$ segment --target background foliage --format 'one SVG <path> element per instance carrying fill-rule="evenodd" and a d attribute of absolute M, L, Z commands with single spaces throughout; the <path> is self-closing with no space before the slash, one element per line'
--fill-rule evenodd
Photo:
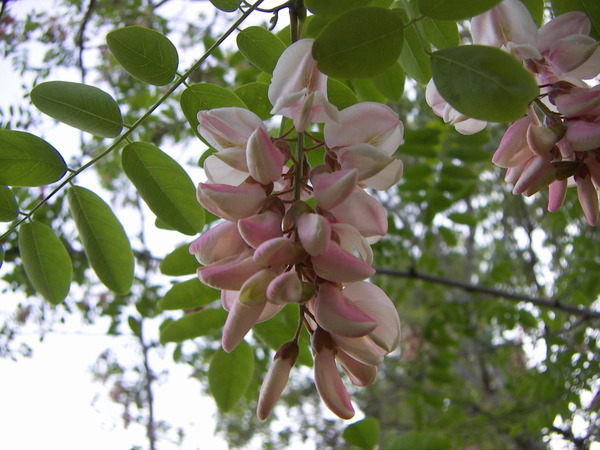
<path fill-rule="evenodd" d="M 470 115 L 486 120 L 508 122 L 519 118 L 537 92 L 530 76 L 498 49 L 455 46 L 468 42 L 468 18 L 494 6 L 498 1 L 305 1 L 308 12 L 302 35 L 316 38 L 314 53 L 320 69 L 329 75 L 329 97 L 339 109 L 360 101 L 380 101 L 396 109 L 405 124 L 405 140 L 396 154 L 405 162 L 405 174 L 397 187 L 379 196 L 389 212 L 389 235 L 374 247 L 378 273 L 373 280 L 396 302 L 402 322 L 402 348 L 386 359 L 376 384 L 352 395 L 367 419 L 350 425 L 325 418 L 307 369 L 312 363 L 306 344 L 275 418 L 262 423 L 254 416 L 258 389 L 274 351 L 294 333 L 296 312 L 290 307 L 270 321 L 256 326 L 247 344 L 228 354 L 219 349 L 220 331 L 225 319 L 216 292 L 195 280 L 196 260 L 187 253 L 187 244 L 215 219 L 197 204 L 193 187 L 203 177 L 199 167 L 212 151 L 195 134 L 197 110 L 225 106 L 246 106 L 265 120 L 271 117 L 266 91 L 276 61 L 290 41 L 289 27 L 282 26 L 289 7 L 302 16 L 302 3 L 296 0 L 262 13 L 237 0 L 212 0 L 201 16 L 169 21 L 162 15 L 170 0 L 62 0 L 52 9 L 32 13 L 23 20 L 13 17 L 10 0 L 2 2 L 0 37 L 3 55 L 20 75 L 28 96 L 0 111 L 0 215 L 3 222 L 1 292 L 21 292 L 28 298 L 1 327 L 1 355 L 18 359 L 28 352 L 20 345 L 19 330 L 25 322 L 36 322 L 45 331 L 63 316 L 78 315 L 91 323 L 107 316 L 112 321 L 107 333 L 136 335 L 143 352 L 133 371 L 138 379 L 116 401 L 139 408 L 140 413 L 129 418 L 146 424 L 150 448 L 159 445 L 166 432 L 153 418 L 152 389 L 155 379 L 147 354 L 163 346 L 172 356 L 174 364 L 185 364 L 222 411 L 217 425 L 232 447 L 244 447 L 256 438 L 267 447 L 282 448 L 294 434 L 320 447 L 401 448 L 545 448 L 551 440 L 582 449 L 599 440 L 599 313 L 594 311 L 600 291 L 597 229 L 588 227 L 571 190 L 561 211 L 547 214 L 544 193 L 527 199 L 513 196 L 490 159 L 506 124 L 493 124 L 473 137 L 460 135 L 433 115 L 424 100 L 424 86 L 433 74 L 441 92 L 471 91 L 457 99 Z M 536 20 L 576 8 L 590 13 L 595 37 L 599 38 L 600 15 L 596 1 L 524 1 Z M 40 112 L 83 131 L 72 152 L 60 140 L 42 140 L 48 121 Z M 481 68 L 459 64 L 466 58 L 489 68 L 508 68 L 497 81 L 513 95 L 497 92 L 477 76 Z M 99 377 L 119 383 L 126 369 L 108 355 L 100 356 Z M 155 245 L 161 241 L 172 242 L 173 252 Z M 44 57 L 38 62 L 31 52 L 33 46 Z"/>

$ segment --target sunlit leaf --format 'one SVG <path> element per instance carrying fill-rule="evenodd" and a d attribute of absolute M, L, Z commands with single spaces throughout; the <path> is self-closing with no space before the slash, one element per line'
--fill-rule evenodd
<path fill-rule="evenodd" d="M 516 120 L 524 115 L 528 105 L 539 93 L 536 81 L 517 59 L 499 49 L 486 46 L 473 45 L 469 46 L 453 47 L 435 52 L 431 58 L 432 71 L 436 86 L 443 98 L 459 111 L 470 117 L 493 122 L 508 122 Z"/>
<path fill-rule="evenodd" d="M 211 3 L 217 8 L 223 11 L 228 12 L 232 12 L 238 9 L 240 5 L 241 1 L 242 0 L 210 0 Z"/>
<path fill-rule="evenodd" d="M 231 353 L 227 353 L 221 348 L 216 352 L 211 361 L 208 373 L 209 388 L 220 410 L 224 412 L 230 411 L 238 402 L 242 397 L 246 391 L 254 374 L 254 353 L 252 348 L 243 340 Z"/>
<path fill-rule="evenodd" d="M 380 8 L 366 7 L 349 11 L 333 19 L 319 35 L 313 45 L 312 55 L 318 62 L 318 68 L 325 74 L 344 79 L 359 78 L 369 78 L 383 72 L 391 66 L 399 57 L 403 41 L 403 22 L 399 15 L 389 10 Z"/>
<path fill-rule="evenodd" d="M 113 138 L 120 134 L 123 126 L 121 113 L 115 100 L 107 93 L 95 87 L 83 84 L 64 81 L 50 81 L 39 84 L 31 91 L 30 96 L 33 104 L 41 111 L 59 121 L 100 137 Z"/>
<path fill-rule="evenodd" d="M 233 106 L 245 108 L 247 107 L 240 98 L 230 90 L 214 84 L 208 83 L 200 83 L 189 86 L 182 94 L 180 101 L 182 110 L 189 123 L 195 132 L 197 132 L 198 121 L 197 115 L 200 110 L 207 110 L 222 107 L 229 107 Z"/>
<path fill-rule="evenodd" d="M 19 250 L 24 269 L 32 285 L 47 301 L 55 305 L 61 303 L 68 294 L 72 278 L 72 263 L 65 246 L 50 227 L 40 222 L 31 222 L 22 224 L 19 230 Z"/>
<path fill-rule="evenodd" d="M 161 262 L 159 267 L 162 274 L 173 276 L 180 276 L 194 274 L 200 265 L 194 255 L 190 254 L 189 249 L 189 244 L 185 244 L 178 247 L 164 258 Z"/>
<path fill-rule="evenodd" d="M 286 48 L 285 44 L 274 34 L 262 27 L 257 26 L 253 26 L 245 29 L 240 32 L 237 37 L 237 44 L 240 51 L 248 61 L 261 70 L 268 73 L 272 73 L 280 56 Z"/>
<path fill-rule="evenodd" d="M 4 186 L 0 186 L 0 222 L 7 222 L 11 221 L 17 217 L 19 210 L 17 202 L 15 197 L 10 188 Z"/>
<path fill-rule="evenodd" d="M 108 46 L 112 53 L 123 68 L 137 79 L 150 84 L 160 86 L 170 83 L 176 74 L 179 60 L 176 48 L 167 37 L 155 30 L 139 26 L 129 26 L 111 31 L 106 38 Z"/>
<path fill-rule="evenodd" d="M 141 142 L 136 142 L 127 145 L 123 150 L 121 159 L 124 171 L 136 187 L 140 195 L 153 212 L 163 221 L 182 233 L 189 235 L 193 235 L 201 231 L 204 225 L 204 211 L 196 198 L 196 190 L 194 184 L 188 174 L 176 161 L 156 147 L 150 144 Z"/>
<path fill-rule="evenodd" d="M 381 427 L 379 421 L 373 417 L 368 417 L 346 427 L 342 435 L 344 439 L 348 444 L 356 446 L 362 449 L 373 449 L 377 444 Z"/>
<path fill-rule="evenodd" d="M 419 11 L 424 15 L 434 19 L 447 20 L 458 20 L 470 18 L 486 11 L 492 8 L 502 0 L 481 0 L 475 1 L 453 0 L 417 0 Z"/>
<path fill-rule="evenodd" d="M 218 330 L 224 325 L 227 314 L 226 310 L 220 308 L 215 308 L 205 309 L 185 315 L 180 319 L 170 322 L 160 330 L 160 339 L 161 343 L 174 342 L 182 342 L 186 340 L 210 334 Z"/>
<path fill-rule="evenodd" d="M 66 171 L 67 167 L 64 160 L 54 147 L 39 137 L 26 132 L 3 129 L 0 132 L 0 184 L 12 186 L 39 186 L 52 183 L 62 178 Z"/>
<path fill-rule="evenodd" d="M 220 291 L 205 285 L 200 282 L 198 278 L 194 278 L 183 282 L 174 284 L 159 302 L 159 307 L 164 310 L 189 309 L 195 308 L 206 305 L 216 300 L 220 300 Z"/>
<path fill-rule="evenodd" d="M 84 250 L 90 265 L 102 283 L 111 290 L 120 294 L 125 294 L 129 292 L 134 278 L 134 261 L 133 254 L 129 240 L 121 224 L 109 206 L 95 193 L 85 188 L 73 185 L 69 190 L 67 196 L 70 210 L 79 233 Z"/>
<path fill-rule="evenodd" d="M 269 85 L 267 83 L 255 82 L 254 82 L 240 86 L 233 91 L 247 106 L 247 108 L 253 112 L 263 120 L 269 119 L 272 115 L 270 112 L 273 106 L 272 105 L 268 98 L 268 89 Z"/>

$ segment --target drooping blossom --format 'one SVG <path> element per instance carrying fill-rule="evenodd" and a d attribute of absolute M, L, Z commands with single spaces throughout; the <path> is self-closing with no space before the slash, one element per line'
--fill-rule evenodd
<path fill-rule="evenodd" d="M 298 355 L 300 345 L 309 345 L 313 351 L 315 385 L 325 404 L 338 416 L 348 420 L 355 414 L 342 377 L 343 372 L 355 386 L 366 386 L 375 381 L 378 363 L 399 344 L 399 317 L 394 305 L 381 289 L 366 280 L 374 274 L 372 245 L 387 233 L 387 216 L 384 207 L 364 189 L 386 189 L 396 184 L 402 173 L 402 162 L 393 156 L 403 137 L 403 124 L 391 108 L 374 102 L 360 103 L 340 111 L 327 100 L 326 78 L 311 55 L 312 40 L 301 40 L 291 45 L 281 56 L 276 66 L 268 93 L 275 113 L 291 118 L 296 132 L 312 142 L 310 152 L 321 148 L 324 155 L 323 163 L 311 168 L 305 154 L 284 138 L 273 138 L 258 116 L 242 108 L 219 108 L 198 113 L 198 133 L 217 151 L 204 161 L 208 182 L 198 184 L 197 198 L 204 208 L 222 219 L 191 244 L 190 251 L 202 265 L 197 271 L 200 281 L 221 291 L 221 303 L 228 313 L 222 336 L 222 348 L 229 352 L 236 348 L 256 324 L 269 319 L 292 303 L 299 309 L 299 329 L 303 325 L 312 336 L 311 342 L 299 343 L 299 331 L 279 348 L 263 382 L 259 398 L 257 413 L 261 421 L 267 418 L 284 389 Z M 320 141 L 308 132 L 311 123 L 324 123 L 324 141 Z"/>

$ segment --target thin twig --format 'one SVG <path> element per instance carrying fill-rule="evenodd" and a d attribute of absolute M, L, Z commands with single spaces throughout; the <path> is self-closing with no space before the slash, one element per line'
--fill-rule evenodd
<path fill-rule="evenodd" d="M 514 301 L 527 302 L 540 307 L 556 310 L 561 310 L 572 314 L 594 319 L 600 319 L 600 311 L 596 311 L 588 308 L 567 304 L 559 301 L 530 296 L 466 282 L 418 272 L 415 270 L 400 270 L 388 268 L 376 268 L 378 275 L 385 275 L 399 277 L 416 279 L 461 289 L 470 292 L 476 292 L 492 296 L 499 297 Z"/>

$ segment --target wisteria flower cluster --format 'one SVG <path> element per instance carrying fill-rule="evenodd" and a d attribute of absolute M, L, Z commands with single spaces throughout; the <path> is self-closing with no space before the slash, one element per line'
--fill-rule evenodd
<path fill-rule="evenodd" d="M 514 185 L 513 194 L 532 195 L 549 185 L 548 211 L 556 211 L 562 206 L 569 183 L 577 186 L 579 200 L 589 225 L 597 225 L 599 206 L 597 189 L 600 185 L 600 86 L 591 87 L 584 81 L 597 77 L 600 72 L 600 44 L 590 36 L 591 22 L 583 12 L 573 11 L 558 16 L 538 29 L 524 4 L 518 0 L 504 0 L 494 8 L 472 19 L 471 28 L 473 43 L 501 48 L 517 57 L 536 78 L 540 87 L 540 100 L 531 105 L 526 116 L 515 122 L 509 127 L 493 157 L 493 163 L 507 169 L 506 181 Z M 476 133 L 486 127 L 486 122 L 465 116 L 450 106 L 440 95 L 431 80 L 427 90 L 427 100 L 435 113 L 454 125 L 458 131 L 464 134 Z"/>
<path fill-rule="evenodd" d="M 314 380 L 320 396 L 332 412 L 345 419 L 353 418 L 354 410 L 338 369 L 337 364 L 355 386 L 367 386 L 376 380 L 377 364 L 398 345 L 400 321 L 395 306 L 380 288 L 365 280 L 375 273 L 371 246 L 387 233 L 386 209 L 364 189 L 386 189 L 397 183 L 402 173 L 402 162 L 392 157 L 403 137 L 403 125 L 394 111 L 383 104 L 369 102 L 356 104 L 340 111 L 327 100 L 327 76 L 319 72 L 311 54 L 312 40 L 304 39 L 294 43 L 282 54 L 275 68 L 268 93 L 274 113 L 291 119 L 294 126 L 280 137 L 270 137 L 266 124 L 251 111 L 233 106 L 198 112 L 198 132 L 217 152 L 206 159 L 204 168 L 209 182 L 199 184 L 197 196 L 202 206 L 224 220 L 191 243 L 190 250 L 202 265 L 198 270 L 199 280 L 221 291 L 221 301 L 228 314 L 222 337 L 222 346 L 227 351 L 234 350 L 255 324 L 270 319 L 289 303 L 300 305 L 299 330 L 277 352 L 262 385 L 258 407 L 258 418 L 266 420 L 284 388 L 299 351 L 299 336 L 303 325 L 309 330 L 314 358 Z M 325 148 L 323 164 L 310 168 L 306 153 Z M 309 133 L 314 123 L 324 123 L 323 141 Z"/>

